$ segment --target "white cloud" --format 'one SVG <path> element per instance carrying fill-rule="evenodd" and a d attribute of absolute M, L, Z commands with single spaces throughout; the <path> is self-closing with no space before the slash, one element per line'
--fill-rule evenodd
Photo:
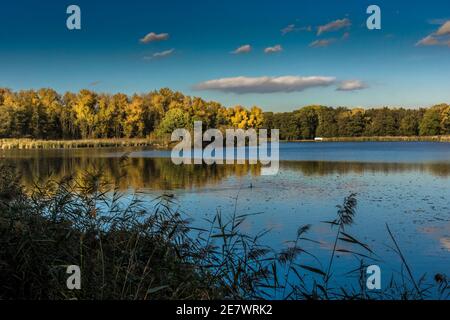
<path fill-rule="evenodd" d="M 438 36 L 450 35 L 450 20 L 448 21 L 447 21 L 440 27 L 436 33 L 437 37 Z"/>
<path fill-rule="evenodd" d="M 286 27 L 282 29 L 281 30 L 282 35 L 284 35 L 288 33 L 292 32 L 296 30 L 295 25 L 296 24 L 291 24 Z"/>
<path fill-rule="evenodd" d="M 351 21 L 347 18 L 343 18 L 345 19 L 340 19 L 330 22 L 329 23 L 318 27 L 318 30 L 317 35 L 321 35 L 323 33 L 332 31 L 336 31 L 343 28 L 351 26 Z"/>
<path fill-rule="evenodd" d="M 438 45 L 439 43 L 439 42 L 434 36 L 430 35 L 422 39 L 416 43 L 416 46 L 427 46 Z"/>
<path fill-rule="evenodd" d="M 318 87 L 324 87 L 329 86 L 335 83 L 335 77 L 315 76 L 304 77 L 300 76 L 289 76 L 271 77 L 267 76 L 259 77 L 247 77 L 241 76 L 239 77 L 235 77 L 216 79 L 203 82 L 196 85 L 193 89 L 202 90 L 212 90 L 239 94 L 254 93 L 294 92 L 302 91 L 309 88 Z"/>
<path fill-rule="evenodd" d="M 309 44 L 309 47 L 316 48 L 323 47 L 327 47 L 332 44 L 336 42 L 339 42 L 344 41 L 349 39 L 350 35 L 350 33 L 348 32 L 344 32 L 340 38 L 336 38 L 320 39 L 314 41 Z"/>
<path fill-rule="evenodd" d="M 438 30 L 434 32 L 422 39 L 418 41 L 415 45 L 418 46 L 449 46 L 450 40 L 450 20 L 446 20 L 448 21 L 442 22 L 442 24 L 438 29 Z"/>
<path fill-rule="evenodd" d="M 230 53 L 236 54 L 247 53 L 251 51 L 252 49 L 252 48 L 248 43 L 247 45 L 243 45 L 239 47 Z"/>
<path fill-rule="evenodd" d="M 165 57 L 171 55 L 174 51 L 173 47 L 172 49 L 166 50 L 161 52 L 157 52 L 153 54 L 153 57 Z"/>
<path fill-rule="evenodd" d="M 151 60 L 149 59 L 162 58 L 167 57 L 173 54 L 175 50 L 176 49 L 169 49 L 171 50 L 167 50 L 160 52 L 153 53 L 151 56 L 144 57 L 144 59 Z"/>
<path fill-rule="evenodd" d="M 153 32 L 150 32 L 142 38 L 140 40 L 141 43 L 148 43 L 156 41 L 161 41 L 166 40 L 169 38 L 169 34 L 167 33 L 163 33 L 157 34 Z"/>
<path fill-rule="evenodd" d="M 283 47 L 282 49 L 281 45 L 276 45 L 274 46 L 265 48 L 264 51 L 266 53 L 274 53 L 283 51 Z"/>
<path fill-rule="evenodd" d="M 351 91 L 360 90 L 368 88 L 368 87 L 365 83 L 360 80 L 346 80 L 340 82 L 338 88 L 335 90 L 340 91 Z"/>
<path fill-rule="evenodd" d="M 320 40 L 316 40 L 309 44 L 309 47 L 317 48 L 318 47 L 326 47 L 330 45 L 331 44 L 337 40 L 335 39 L 322 39 Z"/>
<path fill-rule="evenodd" d="M 286 27 L 282 29 L 281 28 L 281 33 L 283 36 L 289 33 L 297 31 L 305 31 L 309 32 L 313 30 L 312 29 L 311 26 L 300 27 L 296 27 L 296 25 L 295 24 L 291 24 Z"/>

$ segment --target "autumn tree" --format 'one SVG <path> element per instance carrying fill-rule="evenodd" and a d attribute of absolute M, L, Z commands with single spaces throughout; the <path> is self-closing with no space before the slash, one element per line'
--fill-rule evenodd
<path fill-rule="evenodd" d="M 249 109 L 239 105 L 228 108 L 219 103 L 185 95 L 167 88 L 131 96 L 121 93 L 113 94 L 98 94 L 89 90 L 82 90 L 77 93 L 67 92 L 61 96 L 54 89 L 27 90 L 15 91 L 0 88 L 0 138 L 47 138 L 56 139 L 145 137 L 154 132 L 164 135 L 177 128 L 192 128 L 193 121 L 202 121 L 203 129 L 217 128 L 223 131 L 228 128 L 248 129 L 253 128 L 280 129 L 280 140 L 312 139 L 318 136 L 328 137 L 341 136 L 350 137 L 364 135 L 368 136 L 429 135 L 450 134 L 450 106 L 446 104 L 437 105 L 428 109 L 380 108 L 365 109 L 340 107 L 336 108 L 316 105 L 307 106 L 291 112 L 263 112 L 257 105 Z"/>
<path fill-rule="evenodd" d="M 12 136 L 12 128 L 14 121 L 14 111 L 12 106 L 13 100 L 13 94 L 11 90 L 5 89 L 0 89 L 0 137 L 4 138 Z"/>
<path fill-rule="evenodd" d="M 233 108 L 229 108 L 228 111 L 228 117 L 230 118 L 231 126 L 235 128 L 244 129 L 246 129 L 248 124 L 247 122 L 249 118 L 249 115 L 247 110 L 245 110 L 242 106 L 238 105 Z"/>
<path fill-rule="evenodd" d="M 41 89 L 37 92 L 42 107 L 45 114 L 46 122 L 46 128 L 42 131 L 45 131 L 46 136 L 54 139 L 62 137 L 62 126 L 61 122 L 63 109 L 61 98 L 58 93 L 54 90 L 45 88 L 46 89 Z"/>
<path fill-rule="evenodd" d="M 124 135 L 129 138 L 130 137 L 143 137 L 145 130 L 145 117 L 146 109 L 144 105 L 144 101 L 142 97 L 135 94 L 132 98 L 131 102 L 128 106 L 125 111 L 125 117 L 123 126 L 124 128 Z"/>
<path fill-rule="evenodd" d="M 67 139 L 76 139 L 82 136 L 77 122 L 77 116 L 74 108 L 77 102 L 77 95 L 70 92 L 66 92 L 63 96 L 62 100 L 63 106 L 61 110 L 60 120 L 61 126 L 62 138 Z"/>
<path fill-rule="evenodd" d="M 74 109 L 76 123 L 79 127 L 82 138 L 89 138 L 93 137 L 93 133 L 96 117 L 97 96 L 95 93 L 88 90 L 81 90 L 77 96 L 75 104 L 73 106 L 73 111 Z"/>

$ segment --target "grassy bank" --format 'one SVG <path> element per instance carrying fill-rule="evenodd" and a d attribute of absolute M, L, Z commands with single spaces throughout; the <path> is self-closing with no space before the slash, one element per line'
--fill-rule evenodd
<path fill-rule="evenodd" d="M 239 214 L 234 206 L 228 216 L 219 212 L 209 221 L 207 229 L 195 228 L 179 210 L 174 195 L 163 195 L 150 204 L 142 202 L 138 196 L 124 197 L 116 187 L 121 175 L 114 181 L 106 181 L 100 172 L 86 172 L 82 178 L 65 177 L 58 180 L 50 180 L 27 189 L 19 183 L 18 175 L 14 168 L 0 165 L 0 299 L 274 299 L 406 299 L 449 298 L 448 278 L 442 274 L 435 275 L 434 279 L 414 278 L 397 242 L 389 227 L 387 235 L 392 239 L 392 246 L 401 258 L 401 273 L 392 278 L 383 290 L 368 291 L 366 287 L 366 267 L 378 258 L 369 246 L 349 234 L 348 228 L 356 218 L 357 201 L 355 194 L 350 194 L 337 209 L 337 213 L 328 223 L 337 236 L 327 261 L 312 263 L 316 258 L 306 249 L 305 243 L 323 244 L 311 238 L 311 225 L 299 226 L 297 233 L 284 249 L 276 250 L 261 244 L 261 238 L 269 231 L 265 230 L 255 235 L 244 234 L 240 228 L 249 214 Z M 353 255 L 357 264 L 349 267 L 345 288 L 334 282 L 335 268 L 341 259 L 336 259 L 339 254 Z M 66 285 L 68 265 L 78 265 L 81 270 L 81 290 L 69 290 Z"/>
<path fill-rule="evenodd" d="M 129 138 L 107 139 L 89 139 L 67 140 L 40 140 L 23 138 L 19 139 L 7 138 L 9 139 L 0 139 L 0 150 L 19 149 L 62 149 L 85 148 L 116 147 L 140 147 L 144 146 L 163 149 L 167 148 L 171 145 L 169 140 L 150 138 Z M 443 136 L 388 136 L 366 137 L 336 137 L 322 138 L 326 142 L 385 142 L 389 141 L 408 142 L 420 141 L 437 142 L 450 142 L 450 134 Z M 288 142 L 312 142 L 315 140 L 291 140 Z"/>
<path fill-rule="evenodd" d="M 0 139 L 0 149 L 6 150 L 11 149 L 60 149 L 83 148 L 115 147 L 133 147 L 148 146 L 156 148 L 164 148 L 168 146 L 167 141 L 151 138 L 131 138 L 109 139 L 89 139 L 67 140 L 39 140 L 22 138 L 24 139 L 14 139 Z"/>

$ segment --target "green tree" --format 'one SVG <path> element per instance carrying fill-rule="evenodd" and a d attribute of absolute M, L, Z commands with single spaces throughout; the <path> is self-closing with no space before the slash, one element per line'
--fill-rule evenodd
<path fill-rule="evenodd" d="M 316 131 L 316 136 L 321 137 L 334 137 L 338 136 L 338 128 L 336 115 L 339 111 L 329 107 L 320 106 L 316 110 L 318 118 L 318 125 Z"/>
<path fill-rule="evenodd" d="M 316 135 L 316 130 L 319 123 L 319 119 L 316 110 L 317 106 L 308 106 L 300 109 L 295 112 L 295 117 L 297 120 L 300 130 L 300 139 L 313 139 Z"/>
<path fill-rule="evenodd" d="M 157 130 L 158 135 L 163 136 L 167 134 L 171 134 L 175 129 L 191 129 L 192 125 L 190 116 L 183 109 L 177 108 L 173 108 L 166 113 Z"/>
<path fill-rule="evenodd" d="M 426 111 L 421 122 L 420 123 L 420 135 L 424 136 L 428 136 L 437 135 L 441 134 L 441 111 L 439 107 L 432 107 Z"/>
<path fill-rule="evenodd" d="M 420 119 L 418 113 L 416 112 L 411 111 L 407 110 L 402 117 L 400 121 L 399 129 L 399 133 L 400 135 L 409 136 L 414 136 L 419 134 L 419 121 Z"/>
<path fill-rule="evenodd" d="M 338 128 L 338 132 L 339 136 L 344 137 L 351 137 L 360 136 L 363 134 L 365 127 L 365 110 L 358 108 L 350 110 L 346 109 L 340 109 L 337 119 Z"/>
<path fill-rule="evenodd" d="M 372 136 L 393 136 L 398 134 L 398 130 L 397 123 L 395 116 L 395 111 L 385 107 L 380 109 L 371 109 L 366 112 L 369 122 L 363 135 Z"/>
<path fill-rule="evenodd" d="M 441 118 L 441 133 L 446 135 L 450 134 L 450 105 L 442 105 Z"/>

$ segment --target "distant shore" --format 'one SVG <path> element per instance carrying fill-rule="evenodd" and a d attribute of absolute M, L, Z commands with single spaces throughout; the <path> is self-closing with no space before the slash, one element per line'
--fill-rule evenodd
<path fill-rule="evenodd" d="M 0 139 L 0 150 L 21 149 L 67 149 L 90 148 L 113 147 L 151 147 L 157 149 L 168 149 L 171 143 L 169 141 L 157 140 L 150 138 L 121 138 L 99 139 L 86 139 L 64 140 L 48 140 L 21 138 L 17 139 L 13 138 L 8 138 L 4 139 Z M 450 142 L 450 134 L 443 136 L 385 136 L 363 137 L 323 137 L 321 141 L 311 140 L 284 140 L 281 142 L 371 142 L 418 142 L 422 141 L 427 142 Z"/>
<path fill-rule="evenodd" d="M 450 142 L 450 135 L 441 135 L 439 136 L 379 136 L 347 137 L 323 137 L 320 141 L 314 140 L 289 140 L 295 142 Z"/>

